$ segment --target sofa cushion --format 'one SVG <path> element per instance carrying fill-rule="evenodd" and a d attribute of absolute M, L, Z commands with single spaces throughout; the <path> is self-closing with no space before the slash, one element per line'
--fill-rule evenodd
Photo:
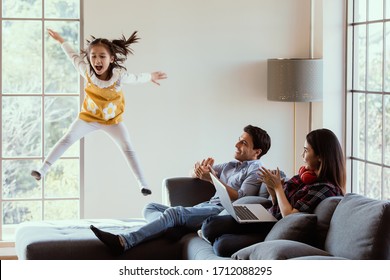
<path fill-rule="evenodd" d="M 266 237 L 264 241 L 277 240 L 281 239 L 288 240 L 293 240 L 309 244 L 313 244 L 314 240 L 317 218 L 316 214 L 299 213 L 295 213 L 287 216 L 278 221 L 273 227 Z"/>
<path fill-rule="evenodd" d="M 240 250 L 232 255 L 231 259 L 246 260 L 282 260 L 301 257 L 308 256 L 330 256 L 330 254 L 324 251 L 309 245 L 295 241 L 287 240 L 272 240 L 270 241 L 262 242 L 245 248 Z"/>
<path fill-rule="evenodd" d="M 118 256 L 114 256 L 107 246 L 97 239 L 89 227 L 92 224 L 97 227 L 116 234 L 125 231 L 133 231 L 145 224 L 145 220 L 141 219 L 113 220 L 115 219 L 83 219 L 79 220 L 49 221 L 27 222 L 19 224 L 17 230 L 15 240 L 15 245 L 18 259 L 23 260 L 95 260 L 128 259 L 149 259 L 153 260 L 164 259 L 180 259 L 182 256 L 182 246 L 178 240 L 181 234 L 171 231 L 158 238 L 147 241 Z"/>
<path fill-rule="evenodd" d="M 260 242 L 264 240 L 266 233 L 260 233 L 236 234 L 225 234 L 221 236 L 216 239 L 213 245 L 213 250 L 216 255 L 220 257 L 230 257 L 234 253 L 241 249 L 246 247 Z"/>
<path fill-rule="evenodd" d="M 314 212 L 317 216 L 316 241 L 315 246 L 321 249 L 323 249 L 332 216 L 337 206 L 343 197 L 341 196 L 332 196 L 334 197 L 329 197 L 320 202 L 320 204 L 315 208 Z"/>
<path fill-rule="evenodd" d="M 302 242 L 312 244 L 314 240 L 314 233 L 316 226 L 317 217 L 313 214 L 299 213 L 288 215 L 288 216 L 280 220 L 275 224 L 271 223 L 265 223 L 246 225 L 241 225 L 243 226 L 257 227 L 256 233 L 238 234 L 224 234 L 214 240 L 213 249 L 217 256 L 228 257 L 239 250 L 246 247 L 259 242 L 282 239 L 293 240 Z"/>
<path fill-rule="evenodd" d="M 231 257 L 225 258 L 217 256 L 216 256 L 211 245 L 205 241 L 198 237 L 198 235 L 194 233 L 190 233 L 186 235 L 179 242 L 183 244 L 183 259 L 192 260 L 209 260 L 228 259 Z"/>
<path fill-rule="evenodd" d="M 339 204 L 336 209 L 332 217 L 327 237 L 325 243 L 325 250 L 329 252 L 333 255 L 350 259 L 390 259 L 390 201 L 384 201 L 371 199 L 357 194 L 347 194 Z"/>

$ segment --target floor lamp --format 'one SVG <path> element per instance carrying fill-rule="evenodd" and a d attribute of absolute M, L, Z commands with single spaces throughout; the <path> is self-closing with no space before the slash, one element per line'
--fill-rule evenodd
<path fill-rule="evenodd" d="M 267 99 L 273 101 L 290 102 L 294 102 L 294 172 L 296 172 L 296 118 L 296 102 L 306 102 L 321 101 L 323 93 L 323 64 L 322 59 L 309 58 L 299 59 L 292 58 L 288 59 L 268 59 L 267 64 Z M 311 130 L 311 107 L 309 113 L 309 130 Z"/>
<path fill-rule="evenodd" d="M 323 91 L 323 64 L 322 59 L 317 59 L 313 57 L 314 45 L 314 31 L 313 27 L 314 23 L 314 0 L 310 0 L 310 35 L 309 58 L 287 59 L 268 59 L 268 72 L 267 99 L 273 101 L 294 102 L 294 172 L 296 172 L 296 102 L 309 102 L 309 112 L 308 131 L 311 131 L 312 127 L 312 102 L 317 101 L 322 101 Z"/>

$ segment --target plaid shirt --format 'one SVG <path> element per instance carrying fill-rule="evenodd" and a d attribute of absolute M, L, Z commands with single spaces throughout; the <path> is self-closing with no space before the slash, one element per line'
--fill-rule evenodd
<path fill-rule="evenodd" d="M 319 203 L 323 200 L 328 197 L 335 196 L 341 196 L 342 193 L 340 188 L 328 182 L 321 182 L 317 181 L 312 184 L 308 185 L 304 184 L 298 174 L 289 180 L 285 182 L 283 187 L 286 195 L 287 199 L 293 207 L 301 212 L 313 213 L 314 210 Z M 281 219 L 282 217 L 278 204 L 277 203 L 267 210 L 278 219 Z"/>

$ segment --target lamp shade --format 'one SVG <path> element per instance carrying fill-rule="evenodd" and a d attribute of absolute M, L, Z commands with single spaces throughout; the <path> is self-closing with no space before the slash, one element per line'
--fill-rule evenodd
<path fill-rule="evenodd" d="M 322 59 L 268 59 L 267 66 L 268 66 L 267 91 L 267 99 L 274 101 L 297 102 L 304 102 L 321 101 L 323 93 L 323 64 Z"/>

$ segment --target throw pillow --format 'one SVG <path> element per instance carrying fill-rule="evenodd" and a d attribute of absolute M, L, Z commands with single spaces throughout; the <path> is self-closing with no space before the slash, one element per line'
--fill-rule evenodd
<path fill-rule="evenodd" d="M 314 235 L 316 227 L 317 217 L 315 214 L 299 213 L 294 213 L 280 220 L 276 224 L 270 223 L 250 224 L 245 226 L 253 227 L 253 228 L 257 227 L 257 233 L 239 234 L 225 234 L 215 239 L 213 246 L 213 249 L 216 255 L 224 257 L 228 257 L 239 250 L 250 245 L 263 241 L 268 241 L 284 239 L 285 240 L 291 240 L 301 242 L 308 244 L 313 244 L 315 239 Z"/>
<path fill-rule="evenodd" d="M 243 260 L 282 260 L 302 257 L 309 256 L 314 256 L 318 258 L 320 256 L 328 257 L 331 255 L 324 251 L 314 247 L 307 244 L 289 240 L 270 240 L 272 241 L 258 243 L 240 250 L 231 256 L 232 259 Z"/>
<path fill-rule="evenodd" d="M 332 196 L 334 197 L 329 197 L 325 199 L 315 208 L 314 212 L 317 216 L 316 241 L 316 247 L 324 250 L 324 246 L 329 227 L 332 216 L 338 204 L 342 200 L 343 196 Z"/>
<path fill-rule="evenodd" d="M 278 240 L 280 239 L 297 241 L 309 244 L 313 244 L 315 239 L 315 233 L 317 218 L 316 214 L 299 213 L 295 213 L 287 216 L 278 221 L 273 227 L 266 237 L 264 241 Z"/>
<path fill-rule="evenodd" d="M 390 253 L 389 247 L 390 241 L 390 200 L 378 200 L 365 197 L 361 195 L 351 193 L 346 195 L 338 205 L 332 217 L 327 237 L 325 243 L 325 250 L 333 255 L 350 259 L 357 259 L 361 260 L 368 259 L 390 259 Z"/>

